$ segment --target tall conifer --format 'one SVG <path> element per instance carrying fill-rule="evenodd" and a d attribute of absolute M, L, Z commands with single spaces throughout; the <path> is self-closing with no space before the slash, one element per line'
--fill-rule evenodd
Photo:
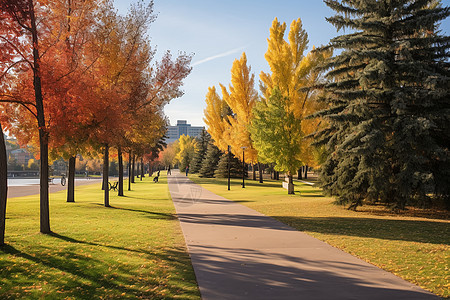
<path fill-rule="evenodd" d="M 385 203 L 402 209 L 408 204 L 427 204 L 434 199 L 432 195 L 442 197 L 449 203 L 450 175 L 449 143 L 450 139 L 449 54 L 449 37 L 440 35 L 437 23 L 449 16 L 449 7 L 443 7 L 432 0 L 361 1 L 325 0 L 324 2 L 338 14 L 326 19 L 338 29 L 349 28 L 351 32 L 330 40 L 329 48 L 340 49 L 340 54 L 332 58 L 326 66 L 329 82 L 325 87 L 326 95 L 325 100 L 330 108 L 322 113 L 329 120 L 329 127 L 321 133 L 322 141 L 327 143 L 330 155 L 322 167 L 322 182 L 326 191 L 337 196 L 339 202 L 346 203 L 355 208 L 366 200 Z"/>
<path fill-rule="evenodd" d="M 217 169 L 214 174 L 216 178 L 227 178 L 228 176 L 228 159 L 229 154 L 227 153 L 223 153 L 225 154 L 222 154 L 218 163 L 218 165 Z M 242 162 L 235 156 L 231 154 L 230 161 L 230 177 L 233 178 L 242 178 L 243 166 Z M 247 169 L 244 170 L 246 178 L 248 175 Z"/>
<path fill-rule="evenodd" d="M 222 153 L 221 152 L 217 146 L 216 147 L 212 141 L 211 141 L 208 146 L 208 150 L 207 151 L 206 156 L 202 164 L 202 166 L 199 172 L 201 178 L 202 177 L 213 177 L 218 165 L 219 159 Z"/>
<path fill-rule="evenodd" d="M 210 136 L 206 130 L 202 130 L 202 132 L 200 136 L 197 140 L 197 145 L 198 147 L 191 162 L 190 172 L 193 173 L 198 173 L 202 166 L 202 164 L 206 156 L 207 148 L 210 140 Z"/>

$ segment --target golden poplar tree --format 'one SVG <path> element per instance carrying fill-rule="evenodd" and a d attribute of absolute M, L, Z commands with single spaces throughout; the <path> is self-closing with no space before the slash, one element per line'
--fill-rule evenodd
<path fill-rule="evenodd" d="M 327 57 L 331 56 L 331 51 L 325 52 L 312 51 L 305 55 L 308 43 L 308 36 L 306 32 L 302 27 L 302 23 L 300 19 L 292 21 L 288 35 L 287 40 L 285 40 L 286 23 L 281 23 L 275 18 L 270 29 L 270 34 L 268 40 L 268 49 L 265 55 L 266 60 L 270 67 L 271 73 L 261 72 L 260 76 L 261 82 L 260 86 L 262 94 L 262 101 L 267 102 L 276 87 L 284 98 L 285 96 L 288 102 L 286 106 L 287 113 L 292 113 L 301 125 L 297 127 L 301 132 L 302 137 L 315 131 L 320 124 L 321 120 L 305 120 L 305 117 L 318 110 L 321 106 L 314 99 L 314 93 L 310 87 L 316 83 L 320 76 L 319 72 L 315 71 L 315 67 Z M 314 157 L 311 142 L 301 138 L 301 141 L 296 141 L 301 149 L 297 158 L 304 163 L 312 163 Z"/>
<path fill-rule="evenodd" d="M 226 116 L 229 125 L 223 135 L 224 139 L 231 147 L 233 154 L 242 161 L 243 152 L 240 147 L 245 147 L 245 160 L 253 164 L 257 163 L 257 152 L 253 145 L 249 130 L 249 125 L 253 117 L 252 110 L 258 98 L 258 94 L 254 87 L 254 74 L 251 74 L 251 67 L 247 66 L 247 59 L 245 51 L 239 60 L 237 58 L 234 62 L 231 71 L 232 78 L 228 90 L 224 85 L 220 84 L 222 91 L 223 99 L 231 109 L 234 114 Z"/>
<path fill-rule="evenodd" d="M 194 137 L 188 136 L 190 135 L 183 135 L 185 134 L 181 135 L 178 141 L 177 148 L 177 153 L 175 157 L 175 158 L 180 164 L 180 169 L 182 170 L 189 166 L 194 154 L 197 147 L 197 143 Z"/>
<path fill-rule="evenodd" d="M 226 116 L 231 114 L 231 110 L 225 101 L 218 95 L 214 86 L 213 87 L 209 87 L 206 96 L 206 102 L 207 106 L 204 112 L 205 117 L 204 118 L 205 123 L 208 127 L 207 131 L 208 131 L 215 145 L 222 151 L 227 151 L 228 144 L 224 137 L 224 133 L 229 129 L 230 125 Z"/>

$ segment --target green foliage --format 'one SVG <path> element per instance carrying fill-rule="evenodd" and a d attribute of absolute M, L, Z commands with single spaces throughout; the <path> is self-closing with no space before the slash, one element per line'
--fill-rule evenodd
<path fill-rule="evenodd" d="M 449 94 L 450 80 L 448 47 L 449 37 L 440 35 L 437 23 L 450 15 L 448 7 L 435 6 L 435 1 L 337 1 L 325 0 L 326 4 L 336 11 L 337 15 L 326 19 L 338 28 L 350 28 L 354 32 L 331 39 L 330 47 L 342 50 L 340 54 L 330 59 L 326 66 L 329 83 L 325 87 L 325 102 L 329 108 L 321 113 L 328 121 L 329 127 L 317 135 L 323 143 L 327 143 L 327 149 L 330 154 L 322 167 L 322 185 L 327 192 L 336 195 L 339 203 L 349 203 L 354 208 L 365 201 L 380 202 L 393 207 L 404 208 L 406 204 L 427 205 L 438 198 L 444 198 L 450 206 L 450 117 Z"/>
<path fill-rule="evenodd" d="M 213 177 L 214 173 L 218 166 L 219 159 L 221 154 L 221 152 L 218 147 L 214 145 L 213 141 L 211 140 L 208 146 L 206 156 L 204 160 L 203 161 L 201 169 L 200 167 L 199 175 L 202 177 Z"/>
<path fill-rule="evenodd" d="M 197 150 L 196 150 L 190 165 L 190 169 L 189 172 L 192 173 L 197 173 L 201 170 L 202 164 L 206 156 L 207 148 L 211 137 L 210 136 L 206 130 L 202 130 L 201 136 L 197 139 Z"/>
<path fill-rule="evenodd" d="M 301 126 L 294 114 L 289 108 L 290 107 L 289 98 L 283 96 L 278 88 L 275 88 L 267 101 L 259 101 L 253 109 L 254 119 L 250 127 L 250 130 L 255 147 L 262 162 L 267 163 L 276 162 L 275 170 L 282 172 L 287 172 L 294 175 L 296 171 L 302 164 L 299 159 L 301 138 L 302 138 Z"/>
<path fill-rule="evenodd" d="M 242 178 L 242 172 L 243 166 L 241 161 L 236 157 L 232 154 L 231 153 L 230 164 L 230 177 L 233 178 Z M 220 158 L 219 162 L 218 163 L 218 167 L 214 174 L 216 176 L 214 177 L 224 178 L 228 178 L 228 153 L 224 153 Z M 245 168 L 245 176 L 247 176 L 248 175 L 247 168 Z"/>

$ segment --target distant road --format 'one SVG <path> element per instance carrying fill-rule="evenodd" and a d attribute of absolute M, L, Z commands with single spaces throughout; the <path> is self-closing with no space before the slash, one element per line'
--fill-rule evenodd
<path fill-rule="evenodd" d="M 8 186 L 8 192 L 7 197 L 10 198 L 26 196 L 39 194 L 40 188 L 39 184 L 30 184 L 32 185 L 16 186 Z M 49 185 L 49 193 L 52 193 L 67 189 L 67 183 L 64 187 L 60 183 L 60 179 L 55 177 L 53 185 L 51 182 Z M 75 186 L 91 184 L 100 183 L 102 178 L 98 178 L 94 179 L 75 179 Z M 27 180 L 26 178 L 22 180 Z"/>

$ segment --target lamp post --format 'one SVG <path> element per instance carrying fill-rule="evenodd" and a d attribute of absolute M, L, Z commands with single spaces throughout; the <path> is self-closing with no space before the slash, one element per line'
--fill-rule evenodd
<path fill-rule="evenodd" d="M 228 190 L 230 190 L 230 163 L 231 151 L 231 147 L 232 146 L 228 145 Z"/>
<path fill-rule="evenodd" d="M 243 166 L 242 181 L 242 188 L 245 188 L 245 149 L 248 148 L 244 146 L 240 148 L 243 149 Z"/>

